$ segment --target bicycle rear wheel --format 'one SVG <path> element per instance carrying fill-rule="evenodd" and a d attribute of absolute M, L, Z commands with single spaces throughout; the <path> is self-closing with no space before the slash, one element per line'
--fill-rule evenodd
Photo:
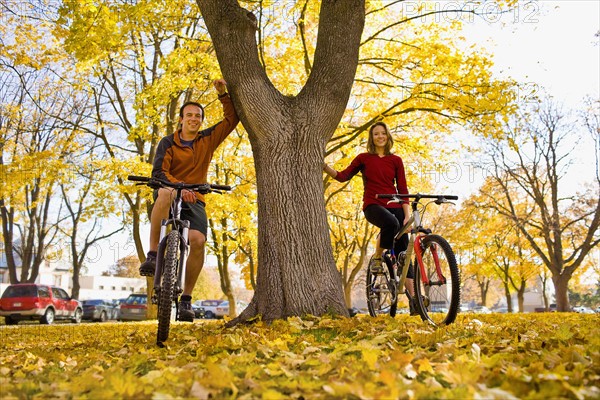
<path fill-rule="evenodd" d="M 455 320 L 460 304 L 460 275 L 455 256 L 449 243 L 439 235 L 428 235 L 421 240 L 424 276 L 420 266 L 416 263 L 414 284 L 417 310 L 423 319 L 437 326 L 450 324 Z"/>
<path fill-rule="evenodd" d="M 160 292 L 158 302 L 158 320 L 157 343 L 160 347 L 168 338 L 170 327 L 172 307 L 174 295 L 174 285 L 175 281 L 179 256 L 179 251 L 180 237 L 179 232 L 174 230 L 169 233 L 166 239 L 166 247 L 164 257 L 160 287 Z"/>
<path fill-rule="evenodd" d="M 397 290 L 395 280 L 391 278 L 393 275 L 393 266 L 391 262 L 388 258 L 384 258 L 385 262 L 376 266 L 370 261 L 367 271 L 366 286 L 367 305 L 370 315 L 374 317 L 381 314 L 390 314 L 393 318 L 396 314 L 397 306 Z"/>

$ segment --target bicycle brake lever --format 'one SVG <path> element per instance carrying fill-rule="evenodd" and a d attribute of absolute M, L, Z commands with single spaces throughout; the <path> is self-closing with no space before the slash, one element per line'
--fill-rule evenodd
<path fill-rule="evenodd" d="M 388 200 L 387 204 L 394 203 L 400 203 L 400 200 L 398 199 L 393 199 L 389 201 Z"/>
<path fill-rule="evenodd" d="M 444 203 L 448 203 L 454 205 L 456 204 L 449 200 L 448 200 L 445 198 L 439 198 L 434 201 L 435 204 L 440 205 Z"/>

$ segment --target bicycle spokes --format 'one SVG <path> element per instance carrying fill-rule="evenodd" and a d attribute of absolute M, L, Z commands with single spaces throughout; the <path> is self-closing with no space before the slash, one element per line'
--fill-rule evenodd
<path fill-rule="evenodd" d="M 438 246 L 436 243 L 432 243 L 430 250 L 434 262 L 435 268 L 435 273 L 428 277 L 430 285 L 442 285 L 446 284 L 446 279 L 443 274 L 440 259 L 438 255 Z"/>
<path fill-rule="evenodd" d="M 442 237 L 435 235 L 426 235 L 420 242 L 421 257 L 417 261 L 419 265 L 415 272 L 415 292 L 417 307 L 422 318 L 436 325 L 449 324 L 455 320 L 460 301 L 460 276 L 454 255 L 450 246 Z"/>
<path fill-rule="evenodd" d="M 395 316 L 397 305 L 397 292 L 392 265 L 387 259 L 387 261 L 375 263 L 371 261 L 367 270 L 367 281 L 366 285 L 367 303 L 370 315 L 375 316 L 381 314 L 388 314 Z"/>

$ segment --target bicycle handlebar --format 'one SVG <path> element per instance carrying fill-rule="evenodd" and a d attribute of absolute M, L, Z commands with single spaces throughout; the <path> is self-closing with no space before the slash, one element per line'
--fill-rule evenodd
<path fill-rule="evenodd" d="M 128 180 L 132 181 L 141 182 L 147 182 L 151 179 L 150 178 L 142 176 L 129 175 L 128 178 Z"/>
<path fill-rule="evenodd" d="M 196 184 L 189 184 L 180 182 L 176 183 L 158 178 L 152 178 L 143 176 L 129 175 L 127 180 L 144 183 L 153 188 L 167 187 L 177 189 L 185 189 L 199 192 L 205 194 L 214 191 L 228 191 L 232 189 L 232 187 L 228 185 L 210 184 L 206 183 Z"/>
<path fill-rule="evenodd" d="M 376 198 L 404 199 L 408 199 L 413 198 L 418 200 L 421 199 L 436 199 L 439 201 L 454 200 L 458 200 L 458 196 L 454 195 L 436 195 L 420 194 L 376 194 Z"/>

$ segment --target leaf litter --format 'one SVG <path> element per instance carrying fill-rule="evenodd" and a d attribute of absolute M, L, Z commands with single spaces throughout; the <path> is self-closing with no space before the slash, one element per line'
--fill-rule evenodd
<path fill-rule="evenodd" d="M 159 348 L 155 344 L 156 321 L 125 323 L 34 325 L 0 326 L 0 399 L 97 399 L 110 398 L 139 399 L 208 398 L 322 399 L 444 398 L 519 399 L 557 398 L 600 399 L 600 316 L 569 313 L 460 315 L 455 324 L 436 329 L 413 317 L 401 315 L 394 318 L 359 315 L 352 318 L 312 317 L 302 318 L 296 317 L 266 325 L 261 322 L 225 329 L 223 321 L 198 320 L 194 323 L 174 323 L 166 348 Z"/>

